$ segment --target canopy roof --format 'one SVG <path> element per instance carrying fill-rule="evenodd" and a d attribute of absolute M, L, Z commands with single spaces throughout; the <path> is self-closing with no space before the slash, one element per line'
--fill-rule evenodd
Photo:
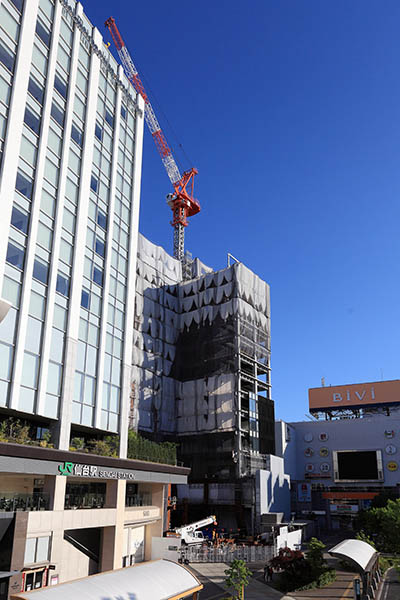
<path fill-rule="evenodd" d="M 186 567 L 171 561 L 162 559 L 160 560 L 143 563 L 134 566 L 98 574 L 58 585 L 28 592 L 21 592 L 11 596 L 12 600 L 28 599 L 33 600 L 67 600 L 83 598 L 87 600 L 131 600 L 135 597 L 135 600 L 171 600 L 177 598 L 184 598 L 203 588 L 202 584 Z"/>
<path fill-rule="evenodd" d="M 374 556 L 378 556 L 376 550 L 369 544 L 363 541 L 352 539 L 346 539 L 335 546 L 328 552 L 333 556 L 340 558 L 349 560 L 356 564 L 364 572 L 371 563 Z"/>

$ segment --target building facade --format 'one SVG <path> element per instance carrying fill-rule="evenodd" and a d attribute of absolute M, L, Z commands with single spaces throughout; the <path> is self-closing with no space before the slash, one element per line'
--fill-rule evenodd
<path fill-rule="evenodd" d="M 186 482 L 189 469 L 170 465 L 107 457 L 32 446 L 0 443 L 0 600 L 6 600 L 10 595 L 68 581 L 100 572 L 116 569 L 151 559 L 151 537 L 163 535 L 166 485 Z"/>
<path fill-rule="evenodd" d="M 183 280 L 181 263 L 141 236 L 138 249 L 136 308 L 135 316 L 132 421 L 139 431 L 153 439 L 177 442 L 180 459 L 192 469 L 189 484 L 177 489 L 179 523 L 199 518 L 208 514 L 216 514 L 222 526 L 254 530 L 256 493 L 255 472 L 266 467 L 266 455 L 274 454 L 274 406 L 271 396 L 270 365 L 270 319 L 269 286 L 241 263 L 236 263 L 225 269 L 215 272 L 197 260 L 193 260 L 191 277 Z"/>
<path fill-rule="evenodd" d="M 400 478 L 399 474 L 400 462 L 400 416 L 369 415 L 370 417 L 286 423 L 281 421 L 276 423 L 276 453 L 284 459 L 285 472 L 289 474 L 291 479 L 291 509 L 299 519 L 312 515 L 319 523 L 321 528 L 345 529 L 352 528 L 352 522 L 360 510 L 369 507 L 373 498 L 385 490 L 396 496 L 400 496 Z"/>
<path fill-rule="evenodd" d="M 1 60 L 0 64 L 1 163 L 0 193 L 2 200 L 2 217 L 0 225 L 0 295 L 13 305 L 0 328 L 1 371 L 0 376 L 0 405 L 4 410 L 35 418 L 42 429 L 50 428 L 57 447 L 68 449 L 71 437 L 84 430 L 118 433 L 121 440 L 120 455 L 126 455 L 127 430 L 124 421 L 129 411 L 130 375 L 132 360 L 133 320 L 143 124 L 143 101 L 134 91 L 106 47 L 98 30 L 88 21 L 79 3 L 55 0 L 3 0 L 0 7 Z"/>

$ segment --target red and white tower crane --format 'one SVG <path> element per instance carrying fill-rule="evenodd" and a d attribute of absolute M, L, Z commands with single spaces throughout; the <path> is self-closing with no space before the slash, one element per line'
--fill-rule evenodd
<path fill-rule="evenodd" d="M 171 223 L 174 228 L 174 257 L 182 261 L 184 254 L 184 230 L 188 223 L 186 219 L 200 212 L 200 203 L 193 197 L 194 185 L 194 177 L 198 172 L 196 168 L 192 168 L 186 171 L 181 175 L 173 155 L 158 121 L 136 68 L 116 25 L 114 17 L 110 17 L 104 24 L 109 30 L 115 45 L 126 75 L 137 92 L 141 94 L 145 102 L 145 120 L 156 145 L 169 178 L 175 191 L 167 196 L 167 202 L 172 210 L 173 218 Z"/>

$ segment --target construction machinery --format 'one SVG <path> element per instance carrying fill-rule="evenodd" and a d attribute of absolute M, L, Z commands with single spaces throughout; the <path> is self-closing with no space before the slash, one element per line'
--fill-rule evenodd
<path fill-rule="evenodd" d="M 217 525 L 216 519 L 216 515 L 211 515 L 203 519 L 189 524 L 181 527 L 175 528 L 173 532 L 167 532 L 167 537 L 180 537 L 182 545 L 197 545 L 202 544 L 207 541 L 202 532 L 197 530 L 208 525 L 212 524 Z"/>
<path fill-rule="evenodd" d="M 183 262 L 184 256 L 184 231 L 188 223 L 187 218 L 196 215 L 200 210 L 200 203 L 193 197 L 194 187 L 194 178 L 198 171 L 194 167 L 181 174 L 162 130 L 160 126 L 141 79 L 118 29 L 114 18 L 110 17 L 104 24 L 109 30 L 115 45 L 126 75 L 136 91 L 143 97 L 145 104 L 145 119 L 169 178 L 173 186 L 174 192 L 167 195 L 167 202 L 172 210 L 173 216 L 171 223 L 174 229 L 174 257 Z"/>

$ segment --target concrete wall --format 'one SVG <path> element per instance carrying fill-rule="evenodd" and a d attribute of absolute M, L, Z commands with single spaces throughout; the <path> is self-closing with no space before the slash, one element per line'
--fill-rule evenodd
<path fill-rule="evenodd" d="M 63 564 L 59 574 L 59 583 L 82 577 L 85 577 L 98 571 L 98 564 L 88 557 L 66 540 L 62 539 L 61 542 L 61 549 Z"/>
<path fill-rule="evenodd" d="M 258 470 L 256 473 L 256 511 L 259 511 L 258 518 L 263 514 L 273 512 L 283 512 L 285 520 L 290 520 L 290 477 L 284 473 L 284 462 L 282 458 L 268 454 L 267 463 L 269 468 L 265 470 Z"/>
<path fill-rule="evenodd" d="M 276 548 L 278 549 L 286 547 L 293 549 L 297 549 L 301 546 L 302 540 L 302 529 L 297 530 L 289 532 L 287 526 L 283 526 L 285 527 L 281 527 L 279 534 L 276 539 Z"/>

